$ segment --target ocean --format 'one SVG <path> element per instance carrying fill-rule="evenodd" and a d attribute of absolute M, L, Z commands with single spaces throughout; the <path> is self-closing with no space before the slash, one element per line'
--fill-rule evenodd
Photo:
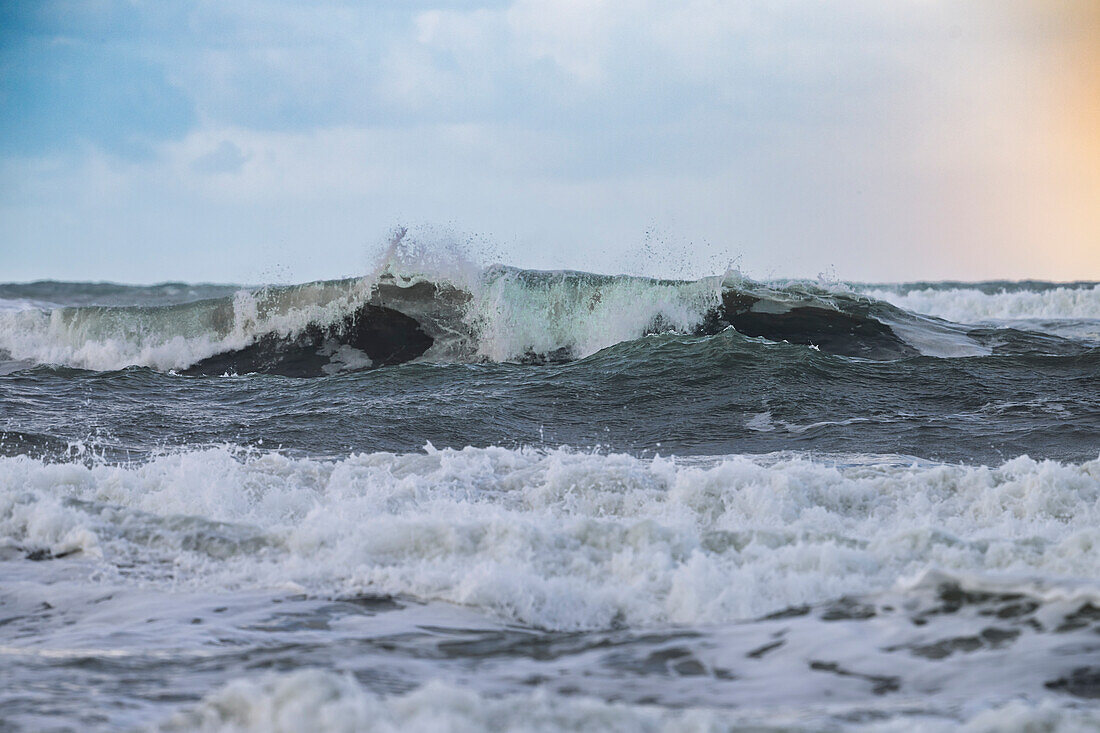
<path fill-rule="evenodd" d="M 48 282 L 0 284 L 0 731 L 171 730 L 240 731 L 779 731 L 1100 730 L 1100 284 L 1031 282 L 865 284 L 752 280 L 735 273 L 685 280 L 391 262 L 364 278 L 267 287 L 173 283 L 149 286 Z"/>

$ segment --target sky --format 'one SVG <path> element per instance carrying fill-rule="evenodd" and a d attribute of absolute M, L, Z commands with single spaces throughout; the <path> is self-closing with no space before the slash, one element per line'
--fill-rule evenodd
<path fill-rule="evenodd" d="M 0 2 L 0 280 L 60 279 L 122 281 L 291 282 L 365 274 L 397 226 L 426 248 L 461 249 L 474 259 L 538 268 L 700 277 L 734 266 L 752 278 L 807 277 L 880 282 L 937 279 L 1100 279 L 1100 3 L 1095 0 L 563 0 L 349 2 L 84 0 Z"/>

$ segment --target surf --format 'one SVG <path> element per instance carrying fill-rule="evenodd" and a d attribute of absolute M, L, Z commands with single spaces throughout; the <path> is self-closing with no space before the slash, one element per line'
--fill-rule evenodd
<path fill-rule="evenodd" d="M 559 362 L 582 359 L 612 345 L 663 332 L 710 336 L 732 327 L 745 335 L 812 346 L 829 353 L 875 359 L 904 358 L 921 352 L 898 335 L 883 313 L 899 323 L 907 318 L 898 308 L 861 298 L 774 288 L 728 276 L 681 281 L 563 271 L 547 272 L 494 266 L 465 283 L 386 271 L 376 277 L 237 291 L 234 295 L 169 305 L 22 307 L 0 312 L 0 347 L 9 359 L 103 371 L 135 366 L 188 374 L 261 373 L 314 376 L 421 360 L 429 362 Z"/>
<path fill-rule="evenodd" d="M 460 259 L 411 257 L 400 251 L 400 235 L 380 264 L 363 277 L 278 286 L 246 287 L 170 283 L 154 286 L 71 283 L 36 283 L 0 286 L 0 358 L 9 365 L 52 365 L 99 371 L 140 367 L 192 376 L 261 373 L 300 377 L 317 377 L 409 363 L 559 363 L 588 358 L 606 348 L 658 334 L 710 337 L 730 328 L 745 336 L 799 345 L 842 357 L 881 361 L 926 356 L 945 358 L 1010 353 L 1075 353 L 1093 344 L 1087 333 L 1100 331 L 1100 287 L 1023 284 L 1016 290 L 905 285 L 867 287 L 798 281 L 757 282 L 735 271 L 692 280 L 597 274 L 571 270 L 541 271 L 498 265 L 478 268 Z M 987 315 L 1034 315 L 1033 320 L 991 321 Z"/>

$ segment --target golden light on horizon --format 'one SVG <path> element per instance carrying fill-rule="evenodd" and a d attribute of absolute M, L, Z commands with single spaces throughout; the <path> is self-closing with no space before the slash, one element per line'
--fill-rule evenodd
<path fill-rule="evenodd" d="M 1064 240 L 1050 242 L 1051 250 L 1061 254 L 1069 268 L 1080 268 L 1078 277 L 1089 279 L 1100 278 L 1100 3 L 1095 0 L 1067 0 L 1063 2 L 1042 2 L 1035 9 L 1054 18 L 1046 22 L 1052 26 L 1054 44 L 1049 76 L 1051 86 L 1048 99 L 1053 108 L 1052 151 L 1054 180 L 1049 182 L 1061 199 L 1061 204 L 1053 214 L 1065 218 L 1052 234 L 1062 233 Z"/>
<path fill-rule="evenodd" d="M 936 261 L 951 263 L 941 273 L 968 273 L 963 277 L 999 279 L 1100 280 L 1100 0 L 992 0 L 965 4 L 939 3 L 935 40 L 929 40 L 912 68 L 918 81 L 895 111 L 899 147 L 912 146 L 915 164 L 928 174 L 921 186 L 912 189 L 924 218 L 917 220 L 921 245 Z"/>

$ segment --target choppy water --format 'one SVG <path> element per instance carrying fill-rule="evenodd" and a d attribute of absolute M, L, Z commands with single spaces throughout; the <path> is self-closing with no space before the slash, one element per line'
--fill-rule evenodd
<path fill-rule="evenodd" d="M 1100 719 L 1100 285 L 1036 283 L 861 285 L 749 281 L 731 274 L 690 282 L 490 268 L 391 268 L 362 279 L 276 288 L 173 284 L 145 287 L 74 283 L 0 284 L 0 729 L 341 730 L 834 730 L 1094 730 Z"/>

